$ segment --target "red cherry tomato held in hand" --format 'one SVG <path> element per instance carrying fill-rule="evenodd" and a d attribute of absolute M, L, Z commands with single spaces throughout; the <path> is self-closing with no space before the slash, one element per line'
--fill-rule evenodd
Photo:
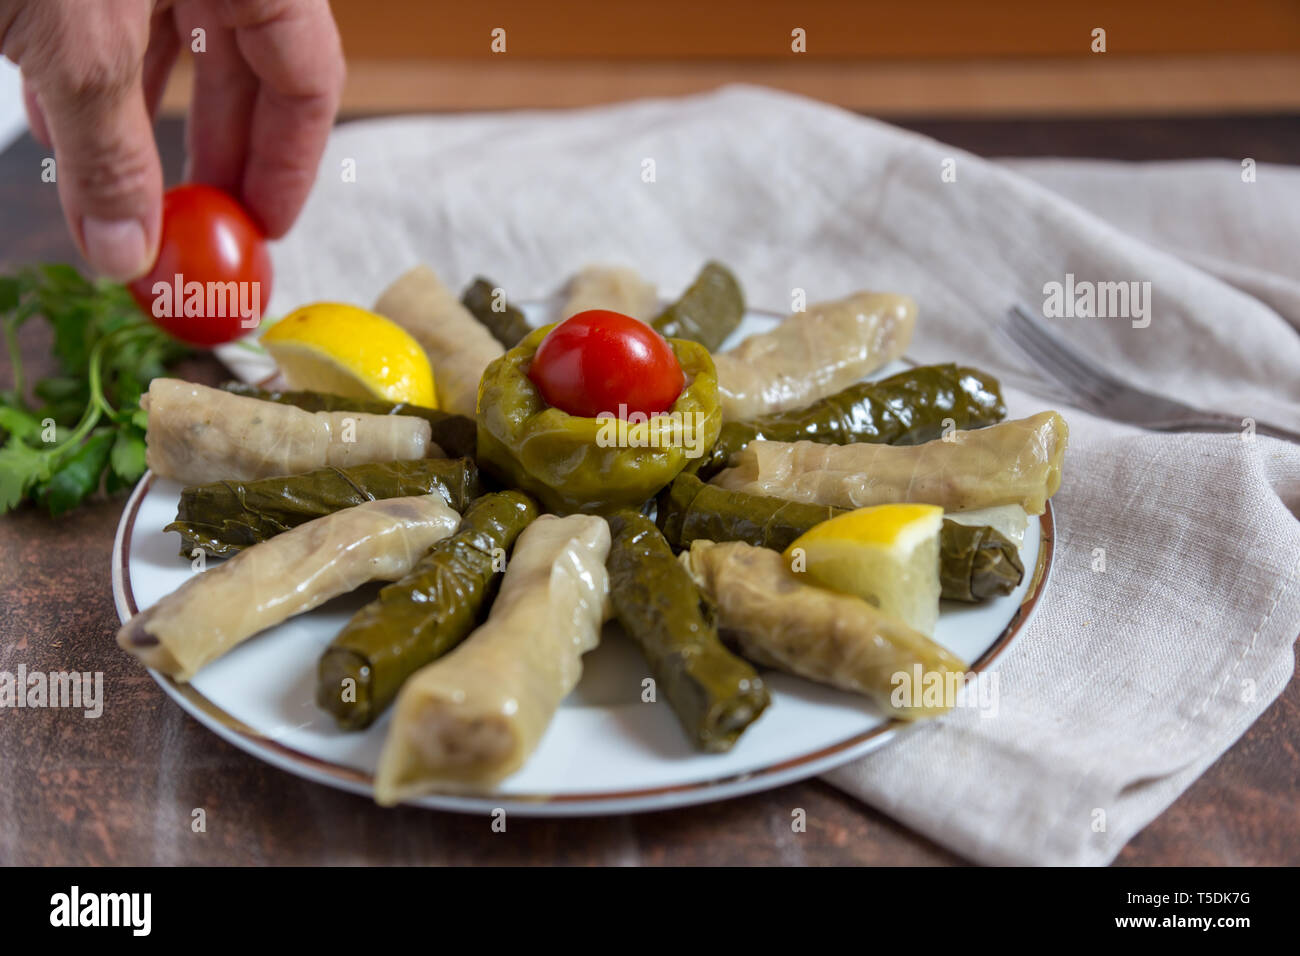
<path fill-rule="evenodd" d="M 238 201 L 219 189 L 199 184 L 187 184 L 169 190 L 164 196 L 159 257 L 150 273 L 129 285 L 134 299 L 152 320 L 176 338 L 197 346 L 209 346 L 230 341 L 256 328 L 271 292 L 272 269 L 264 233 Z"/>
<path fill-rule="evenodd" d="M 669 343 L 649 325 L 615 311 L 593 310 L 577 313 L 553 329 L 542 342 L 527 373 L 547 403 L 572 415 L 593 418 L 605 414 L 623 417 L 635 412 L 651 415 L 668 411 L 679 396 L 685 384 L 685 375 Z"/>

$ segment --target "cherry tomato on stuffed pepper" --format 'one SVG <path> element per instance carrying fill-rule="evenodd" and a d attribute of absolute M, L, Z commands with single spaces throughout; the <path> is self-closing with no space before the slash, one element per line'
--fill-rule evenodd
<path fill-rule="evenodd" d="M 217 188 L 199 184 L 186 184 L 169 190 L 164 196 L 159 256 L 150 272 L 130 285 L 132 296 L 153 321 L 177 339 L 199 346 L 209 346 L 234 340 L 256 328 L 271 291 L 272 269 L 264 233 L 248 213 L 234 198 Z"/>
<path fill-rule="evenodd" d="M 573 315 L 550 332 L 538 348 L 527 374 L 548 404 L 572 415 L 593 418 L 605 413 L 625 418 L 632 413 L 651 415 L 669 411 L 685 385 L 685 375 L 669 343 L 650 326 L 624 314 L 605 310 L 590 310 Z"/>

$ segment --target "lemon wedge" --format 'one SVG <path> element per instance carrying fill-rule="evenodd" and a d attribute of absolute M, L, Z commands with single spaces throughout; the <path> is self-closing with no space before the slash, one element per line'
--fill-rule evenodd
<path fill-rule="evenodd" d="M 302 306 L 270 327 L 260 338 L 263 345 L 279 365 L 291 388 L 331 393 L 359 399 L 371 398 L 436 407 L 433 372 L 427 357 L 415 339 L 401 327 L 385 317 L 352 305 L 326 302 Z"/>
<path fill-rule="evenodd" d="M 902 621 L 924 634 L 933 635 L 937 620 L 941 588 L 939 576 L 939 536 L 943 520 L 943 508 L 921 504 L 891 504 L 858 509 L 819 523 L 790 544 L 784 554 L 792 572 L 806 574 L 811 583 L 863 598 L 888 615 Z"/>

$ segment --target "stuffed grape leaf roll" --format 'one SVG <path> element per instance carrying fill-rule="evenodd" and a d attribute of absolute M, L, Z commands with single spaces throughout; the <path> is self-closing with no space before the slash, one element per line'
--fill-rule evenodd
<path fill-rule="evenodd" d="M 701 482 L 698 478 L 683 473 L 658 499 L 658 522 L 672 548 L 687 549 L 695 540 L 738 541 L 782 551 L 812 527 L 834 516 L 845 513 L 846 509 L 731 491 Z M 945 517 L 940 534 L 940 580 L 943 598 L 973 603 L 1013 591 L 1024 576 L 1017 543 L 990 526 L 968 526 Z"/>
<path fill-rule="evenodd" d="M 707 263 L 684 293 L 655 317 L 650 324 L 666 338 L 684 338 L 698 342 L 711 351 L 716 351 L 741 322 L 745 309 L 743 293 L 734 275 L 723 265 L 712 261 Z"/>
<path fill-rule="evenodd" d="M 608 518 L 613 538 L 608 563 L 612 607 L 626 634 L 642 649 L 656 681 L 693 744 L 703 751 L 721 752 L 730 749 L 745 729 L 759 717 L 771 700 L 758 672 L 724 647 L 718 636 L 713 612 L 652 521 L 636 512 L 624 510 Z"/>
<path fill-rule="evenodd" d="M 421 419 L 407 416 L 384 416 L 348 411 L 311 413 L 290 405 L 266 402 L 175 379 L 155 378 L 140 405 L 148 412 L 146 463 L 155 474 L 187 484 L 200 484 L 226 479 L 249 480 L 278 475 L 298 474 L 325 467 L 347 467 L 373 462 L 442 457 L 444 452 L 432 441 L 429 423 Z"/>
<path fill-rule="evenodd" d="M 322 516 L 372 500 L 433 494 L 441 495 L 452 509 L 462 513 L 470 501 L 482 493 L 477 467 L 472 458 L 379 462 L 347 468 L 324 468 L 304 474 L 245 481 L 227 480 L 183 488 L 175 521 L 163 529 L 181 534 L 181 556 L 192 556 L 195 547 L 222 558 Z"/>
<path fill-rule="evenodd" d="M 952 706 L 950 698 L 935 706 L 921 699 L 899 700 L 894 691 L 919 670 L 922 683 L 956 681 L 966 672 L 965 664 L 949 651 L 921 633 L 885 615 L 859 597 L 831 592 L 804 582 L 786 566 L 785 559 L 775 551 L 738 542 L 717 543 L 698 540 L 679 558 L 709 599 L 717 605 L 721 632 L 750 661 L 870 697 L 888 715 L 908 720 L 938 715 Z"/>
<path fill-rule="evenodd" d="M 377 599 L 358 611 L 322 655 L 318 667 L 317 702 L 346 729 L 360 729 L 370 725 L 392 702 L 406 678 L 459 644 L 485 617 L 504 571 L 507 554 L 524 528 L 539 515 L 536 504 L 523 493 L 512 490 L 480 497 L 465 511 L 458 531 L 436 543 L 406 576 L 382 589 Z"/>
<path fill-rule="evenodd" d="M 535 749 L 564 697 L 575 687 L 582 673 L 582 655 L 597 647 L 609 588 L 605 564 L 611 540 L 605 519 L 592 515 L 543 516 L 534 521 L 519 537 L 488 620 L 455 649 L 411 676 L 400 690 L 375 777 L 375 800 L 387 806 L 431 789 L 485 789 L 519 768 Z"/>
<path fill-rule="evenodd" d="M 1059 488 L 1069 428 L 1058 413 L 1051 411 L 970 431 L 956 431 L 941 439 L 914 446 L 868 444 L 826 445 L 805 441 L 795 443 L 755 441 L 733 457 L 730 466 L 711 480 L 721 488 L 815 504 L 852 508 L 899 502 L 929 503 L 956 511 L 1011 504 L 1021 505 L 1029 514 L 1042 514 L 1048 498 Z"/>
<path fill-rule="evenodd" d="M 430 424 L 432 440 L 451 458 L 474 457 L 477 443 L 476 424 L 473 418 L 436 409 L 405 403 L 392 403 L 378 399 L 360 399 L 319 392 L 291 390 L 265 390 L 241 383 L 226 383 L 221 388 L 234 394 L 298 407 L 310 412 L 356 411 L 377 415 L 398 415 L 422 418 Z"/>
<path fill-rule="evenodd" d="M 195 574 L 178 589 L 127 621 L 117 633 L 118 644 L 149 667 L 188 682 L 198 670 L 255 634 L 373 580 L 400 579 L 433 544 L 455 531 L 460 518 L 439 495 L 374 500 L 312 521 L 244 550 L 222 564 Z"/>
<path fill-rule="evenodd" d="M 794 313 L 772 330 L 747 337 L 733 349 L 714 354 L 725 421 L 737 421 L 805 406 L 848 387 L 901 355 L 910 341 L 916 317 L 916 304 L 909 296 L 861 291 L 843 299 L 809 306 L 806 311 Z"/>
<path fill-rule="evenodd" d="M 498 291 L 500 287 L 483 277 L 477 277 L 462 293 L 461 302 L 507 351 L 518 344 L 532 329 L 521 311 L 508 303 Z"/>
<path fill-rule="evenodd" d="M 693 475 L 681 473 L 658 498 L 657 521 L 669 543 L 676 549 L 688 548 L 694 540 L 728 541 L 734 540 L 782 551 L 810 528 L 839 514 L 844 513 L 844 509 L 728 490 L 701 481 Z"/>
<path fill-rule="evenodd" d="M 693 470 L 706 480 L 726 465 L 730 456 L 743 449 L 751 440 L 810 441 L 828 444 L 863 442 L 911 445 L 939 438 L 950 421 L 954 429 L 980 428 L 1001 421 L 1007 414 L 997 379 L 976 369 L 950 363 L 912 368 L 876 382 L 859 382 L 802 408 L 777 412 L 744 421 L 727 421 L 710 453 Z"/>
<path fill-rule="evenodd" d="M 1017 549 L 1004 535 L 988 525 L 967 525 L 945 518 L 940 536 L 940 581 L 943 598 L 972 603 L 1011 592 L 1022 581 L 1024 570 Z"/>

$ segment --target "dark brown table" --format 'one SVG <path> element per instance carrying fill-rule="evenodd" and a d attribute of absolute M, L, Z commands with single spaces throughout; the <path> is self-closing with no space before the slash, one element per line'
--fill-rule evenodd
<path fill-rule="evenodd" d="M 124 497 L 97 501 L 57 521 L 29 508 L 0 519 L 0 671 L 103 670 L 106 701 L 102 718 L 89 720 L 73 710 L 0 710 L 0 864 L 560 863 L 565 864 L 950 864 L 963 860 L 815 779 L 738 800 L 673 811 L 615 818 L 556 821 L 512 819 L 506 835 L 492 833 L 486 818 L 408 809 L 380 810 L 368 800 L 301 780 L 234 749 L 185 715 L 113 641 L 118 622 L 110 591 L 109 553 Z M 1300 685 L 1294 680 L 1260 720 L 1167 811 L 1134 839 L 1118 857 L 1121 864 L 1300 864 L 1300 748 Z M 928 121 L 906 125 L 985 155 L 1074 155 L 1129 159 L 1251 156 L 1261 161 L 1300 163 L 1300 116 L 1201 119 L 978 122 Z M 0 264 L 73 260 L 53 186 L 40 183 L 41 147 L 25 138 L 0 156 Z M 20 347 L 31 375 L 50 370 L 48 332 L 35 321 L 23 331 Z M 165 120 L 158 131 L 169 176 L 174 182 L 182 163 L 180 123 Z M 184 377 L 215 384 L 223 375 L 214 359 L 195 359 L 177 370 Z M 807 811 L 808 831 L 795 837 L 788 826 L 794 807 Z M 191 832 L 191 812 L 205 810 L 207 832 Z M 0 386 L 11 386 L 6 359 Z"/>

